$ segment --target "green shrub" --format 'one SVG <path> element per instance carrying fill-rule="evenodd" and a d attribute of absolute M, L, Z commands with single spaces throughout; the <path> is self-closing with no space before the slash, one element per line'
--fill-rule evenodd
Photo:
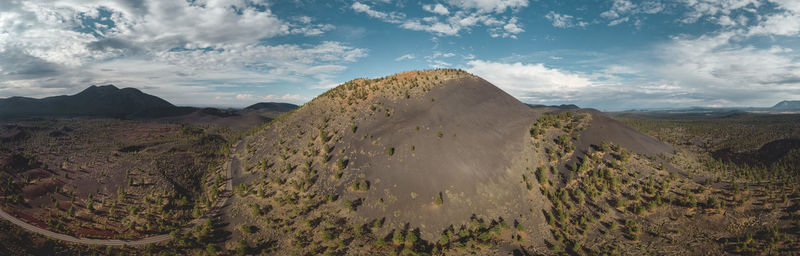
<path fill-rule="evenodd" d="M 217 255 L 218 249 L 216 245 L 211 243 L 206 245 L 205 251 L 206 255 L 213 256 Z"/>
<path fill-rule="evenodd" d="M 386 246 L 386 241 L 382 238 L 377 238 L 375 244 L 377 247 L 381 247 Z"/>
<path fill-rule="evenodd" d="M 709 196 L 707 199 L 707 200 L 706 204 L 708 208 L 717 209 L 721 207 L 721 202 L 714 196 Z"/>
<path fill-rule="evenodd" d="M 450 241 L 448 235 L 444 234 L 442 234 L 439 239 L 438 242 L 439 245 L 444 246 L 448 245 Z"/>
<path fill-rule="evenodd" d="M 356 238 L 360 238 L 362 235 L 364 231 L 361 225 L 355 225 L 353 228 L 353 233 Z"/>
<path fill-rule="evenodd" d="M 255 232 L 255 227 L 249 225 L 243 224 L 240 226 L 240 230 L 245 234 L 251 234 Z"/>
<path fill-rule="evenodd" d="M 344 170 L 347 166 L 349 162 L 348 160 L 344 158 L 340 158 L 337 162 L 337 167 L 339 171 Z"/>
<path fill-rule="evenodd" d="M 362 180 L 354 180 L 352 185 L 351 188 L 354 192 L 355 191 L 359 192 L 368 191 L 370 186 L 368 181 Z"/>
<path fill-rule="evenodd" d="M 343 202 L 345 208 L 352 211 L 353 210 L 355 209 L 355 205 L 353 201 L 349 200 L 344 200 L 344 204 Z"/>
<path fill-rule="evenodd" d="M 543 167 L 538 167 L 535 172 L 535 175 L 540 185 L 543 186 L 547 183 L 548 179 L 548 175 L 547 172 L 545 172 Z"/>
<path fill-rule="evenodd" d="M 404 243 L 405 240 L 401 230 L 394 230 L 392 237 L 392 241 L 395 245 L 399 245 Z"/>
<path fill-rule="evenodd" d="M 641 230 L 638 223 L 634 220 L 626 220 L 625 223 L 626 230 L 627 234 L 631 237 L 632 240 L 638 240 L 638 234 Z"/>
<path fill-rule="evenodd" d="M 435 198 L 434 200 L 434 204 L 438 206 L 438 205 L 442 205 L 443 203 L 442 193 L 440 191 Z"/>
<path fill-rule="evenodd" d="M 321 237 L 323 240 L 324 241 L 329 241 L 333 239 L 334 237 L 333 233 L 331 231 L 327 230 L 323 230 L 321 236 Z"/>
<path fill-rule="evenodd" d="M 491 238 L 492 237 L 491 233 L 487 232 L 483 232 L 479 234 L 477 238 L 482 242 L 488 242 Z"/>
<path fill-rule="evenodd" d="M 602 152 L 606 152 L 607 153 L 611 151 L 611 148 L 609 144 L 605 141 L 603 141 L 600 148 Z"/>
<path fill-rule="evenodd" d="M 394 154 L 395 150 L 395 148 L 393 147 L 389 147 L 391 148 L 387 148 L 386 153 L 388 156 L 392 156 Z"/>
<path fill-rule="evenodd" d="M 413 247 L 414 245 L 418 240 L 418 238 L 415 233 L 410 231 L 405 237 L 404 241 L 406 246 Z"/>

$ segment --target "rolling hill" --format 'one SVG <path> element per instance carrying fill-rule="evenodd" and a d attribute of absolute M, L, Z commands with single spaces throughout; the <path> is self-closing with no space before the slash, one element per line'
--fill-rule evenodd
<path fill-rule="evenodd" d="M 175 111 L 177 107 L 162 99 L 142 92 L 134 88 L 126 88 L 120 89 L 111 84 L 102 86 L 91 86 L 78 94 L 66 96 L 57 96 L 38 99 L 23 97 L 13 97 L 6 99 L 0 99 L 0 117 L 7 118 L 42 116 L 88 116 L 111 117 L 123 117 L 146 111 Z"/>

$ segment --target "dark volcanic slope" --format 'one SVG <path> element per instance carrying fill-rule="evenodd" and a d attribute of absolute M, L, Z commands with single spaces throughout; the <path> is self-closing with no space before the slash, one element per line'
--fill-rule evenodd
<path fill-rule="evenodd" d="M 353 156 L 353 167 L 363 171 L 367 180 L 374 181 L 374 189 L 365 193 L 371 198 L 385 197 L 386 203 L 376 204 L 368 201 L 358 213 L 372 219 L 391 215 L 398 224 L 407 222 L 436 234 L 451 224 L 467 222 L 472 214 L 491 218 L 499 216 L 510 218 L 517 212 L 524 211 L 517 202 L 523 201 L 528 193 L 518 182 L 522 172 L 509 170 L 514 156 L 522 150 L 530 124 L 538 115 L 515 99 L 482 79 L 469 77 L 450 80 L 424 97 L 390 103 L 388 107 L 395 110 L 389 119 L 378 118 L 359 122 L 364 131 L 356 133 L 352 141 L 345 140 L 346 152 L 377 152 L 377 154 L 357 154 Z M 442 192 L 446 204 L 440 207 L 433 206 L 434 197 Z M 379 139 L 379 144 L 373 145 L 371 140 L 358 140 L 364 133 Z M 391 147 L 395 148 L 394 155 L 388 156 L 382 152 Z M 441 130 L 442 138 L 437 137 Z"/>
<path fill-rule="evenodd" d="M 518 222 L 530 237 L 525 239 L 535 245 L 543 245 L 543 238 L 550 236 L 541 210 L 549 208 L 535 181 L 528 190 L 522 176 L 547 162 L 546 157 L 530 135 L 530 128 L 544 112 L 557 111 L 588 112 L 590 125 L 582 128 L 576 152 L 586 152 L 590 146 L 609 141 L 638 153 L 654 154 L 668 151 L 669 147 L 595 111 L 587 110 L 531 108 L 481 78 L 456 70 L 436 70 L 403 73 L 379 79 L 358 79 L 344 84 L 320 96 L 247 139 L 248 159 L 245 165 L 249 172 L 236 183 L 253 184 L 251 188 L 282 202 L 289 198 L 299 197 L 297 205 L 314 205 L 317 197 L 338 196 L 336 204 L 329 202 L 317 209 L 341 209 L 334 206 L 353 202 L 355 211 L 339 210 L 334 212 L 358 224 L 385 219 L 380 235 L 407 227 L 419 229 L 422 239 L 433 240 L 451 224 L 456 227 L 470 223 L 472 216 L 489 221 L 502 219 L 512 223 Z M 270 219 L 291 216 L 298 213 L 279 204 L 271 203 Z M 329 214 L 312 212 L 304 214 L 312 216 Z M 234 199 L 243 208 L 246 203 Z M 441 204 L 435 199 L 442 195 Z"/>
<path fill-rule="evenodd" d="M 253 110 L 267 112 L 287 112 L 298 108 L 298 106 L 293 104 L 286 103 L 270 102 L 260 102 L 262 103 L 257 103 L 244 108 L 244 110 Z"/>
<path fill-rule="evenodd" d="M 581 134 L 577 148 L 588 148 L 592 145 L 600 145 L 603 141 L 617 144 L 636 153 L 654 156 L 663 153 L 672 152 L 673 148 L 648 135 L 641 133 L 630 127 L 618 121 L 611 118 L 599 111 L 592 109 L 584 109 L 579 112 L 585 112 L 592 115 L 592 122 Z"/>
<path fill-rule="evenodd" d="M 468 223 L 472 215 L 489 219 L 500 217 L 507 219 L 519 218 L 519 212 L 529 212 L 530 208 L 521 204 L 530 194 L 520 182 L 521 169 L 512 170 L 512 162 L 524 148 L 530 126 L 538 116 L 537 112 L 484 80 L 460 71 L 441 71 L 411 72 L 375 80 L 355 80 L 328 92 L 248 140 L 254 152 L 249 164 L 256 165 L 263 160 L 280 169 L 288 164 L 304 170 L 306 161 L 312 161 L 311 168 L 320 172 L 313 189 L 325 194 L 341 195 L 342 199 L 360 202 L 353 217 L 360 222 L 385 218 L 387 230 L 402 228 L 406 223 L 413 227 L 419 227 L 423 238 L 432 239 L 449 225 Z M 368 191 L 354 191 L 350 188 L 354 181 L 366 181 L 370 185 Z M 336 178 L 339 158 L 348 163 L 340 178 Z M 433 203 L 441 192 L 445 204 L 438 206 Z M 330 148 L 330 160 L 326 162 L 325 149 Z M 322 152 L 316 157 L 303 155 L 312 152 Z"/>
<path fill-rule="evenodd" d="M 160 98 L 142 92 L 134 88 L 128 88 L 120 89 L 112 85 L 92 86 L 77 94 L 68 96 L 59 96 L 37 99 L 21 97 L 14 97 L 6 99 L 0 99 L 0 118 L 26 117 L 37 116 L 89 116 L 122 117 L 133 114 L 148 111 L 152 112 L 157 110 L 170 111 L 177 107 Z"/>

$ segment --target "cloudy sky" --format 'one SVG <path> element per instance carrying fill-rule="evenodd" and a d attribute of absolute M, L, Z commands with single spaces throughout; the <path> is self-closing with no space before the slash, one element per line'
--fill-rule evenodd
<path fill-rule="evenodd" d="M 92 84 L 111 84 L 121 87 L 135 87 L 180 105 L 240 107 L 261 101 L 304 103 L 333 86 L 358 77 L 374 78 L 410 70 L 438 68 L 460 68 L 482 77 L 525 102 L 543 104 L 570 103 L 607 110 L 701 106 L 769 106 L 785 99 L 800 99 L 800 0 L 451 0 L 427 1 L 413 0 L 222 0 L 169 1 L 133 0 L 42 0 L 28 1 L 0 0 L 0 97 L 20 96 L 39 97 L 76 93 Z"/>

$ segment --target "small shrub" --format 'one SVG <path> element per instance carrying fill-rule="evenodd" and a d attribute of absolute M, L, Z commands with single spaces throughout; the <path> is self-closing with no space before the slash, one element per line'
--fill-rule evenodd
<path fill-rule="evenodd" d="M 344 204 L 343 202 L 345 208 L 352 211 L 353 210 L 355 209 L 355 205 L 353 201 L 349 200 L 344 200 Z"/>
<path fill-rule="evenodd" d="M 442 205 L 443 203 L 442 193 L 440 191 L 436 196 L 434 200 L 434 204 L 438 206 L 438 205 Z"/>
<path fill-rule="evenodd" d="M 405 245 L 412 247 L 413 247 L 416 242 L 418 241 L 418 238 L 414 232 L 408 232 L 408 233 L 405 237 L 404 242 L 405 240 Z"/>
<path fill-rule="evenodd" d="M 329 241 L 333 239 L 333 233 L 328 230 L 323 230 L 321 236 L 321 237 L 323 240 L 324 241 Z"/>
<path fill-rule="evenodd" d="M 395 230 L 392 236 L 392 241 L 395 245 L 399 245 L 404 243 L 404 237 L 401 230 Z"/>
<path fill-rule="evenodd" d="M 339 171 L 344 170 L 347 166 L 349 161 L 343 158 L 340 158 L 337 162 L 337 167 Z"/>
<path fill-rule="evenodd" d="M 361 192 L 368 191 L 370 186 L 368 181 L 363 180 L 354 180 L 352 185 L 351 188 L 354 191 Z"/>
<path fill-rule="evenodd" d="M 251 234 L 255 232 L 255 227 L 249 225 L 243 224 L 240 226 L 240 230 L 245 234 Z"/>
<path fill-rule="evenodd" d="M 721 207 L 721 203 L 720 202 L 716 197 L 712 196 L 711 196 L 707 198 L 707 200 L 706 204 L 708 208 L 717 209 L 718 209 Z"/>
<path fill-rule="evenodd" d="M 438 244 L 442 246 L 446 246 L 450 241 L 448 235 L 444 234 L 442 234 L 439 239 L 438 242 Z"/>
<path fill-rule="evenodd" d="M 492 235 L 488 232 L 483 232 L 479 234 L 477 238 L 482 242 L 487 242 L 491 239 Z"/>
<path fill-rule="evenodd" d="M 547 172 L 545 172 L 543 167 L 538 167 L 535 172 L 535 175 L 537 179 L 541 186 L 543 186 L 547 183 L 548 179 L 548 175 Z"/>

